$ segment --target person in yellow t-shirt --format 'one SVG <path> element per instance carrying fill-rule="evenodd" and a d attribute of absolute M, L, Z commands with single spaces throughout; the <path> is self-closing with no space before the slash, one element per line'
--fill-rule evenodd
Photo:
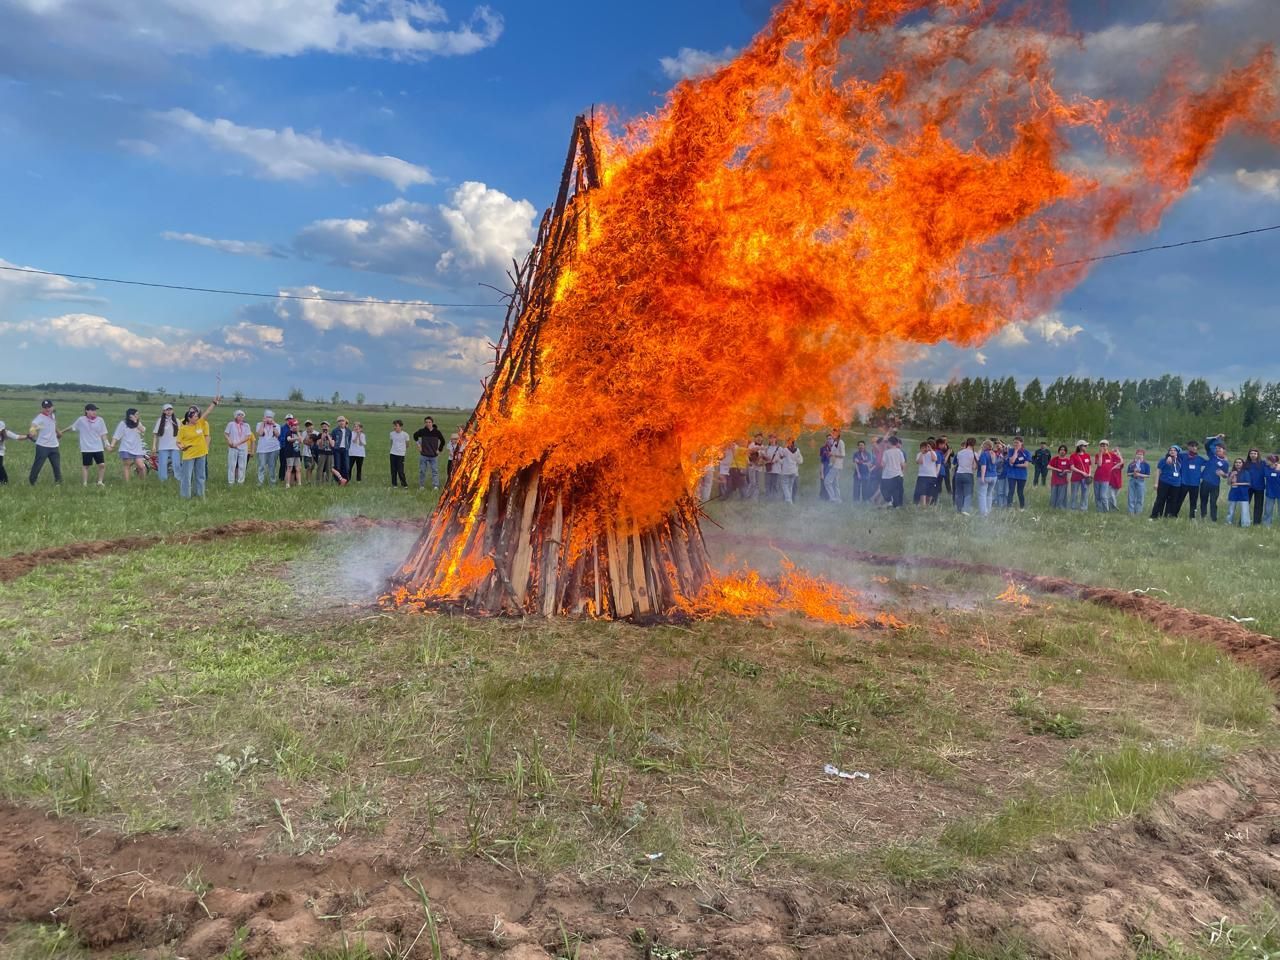
<path fill-rule="evenodd" d="M 189 407 L 178 429 L 176 441 L 182 457 L 178 466 L 179 492 L 184 499 L 194 495 L 204 498 L 207 475 L 207 459 L 211 434 L 211 429 L 207 418 L 220 401 L 221 397 L 216 397 L 202 413 L 197 405 Z"/>

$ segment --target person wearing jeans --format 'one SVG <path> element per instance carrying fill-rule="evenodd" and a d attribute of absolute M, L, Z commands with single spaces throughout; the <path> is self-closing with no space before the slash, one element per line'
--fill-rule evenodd
<path fill-rule="evenodd" d="M 186 500 L 193 496 L 204 498 L 207 475 L 207 462 L 211 432 L 207 417 L 220 401 L 220 397 L 214 399 L 202 414 L 197 406 L 189 407 L 179 428 L 177 440 L 181 456 L 178 474 L 180 496 Z"/>
<path fill-rule="evenodd" d="M 331 434 L 333 445 L 333 467 L 344 480 L 349 480 L 351 468 L 350 461 L 350 453 L 352 434 L 346 416 L 338 416 L 335 421 L 336 425 Z"/>
<path fill-rule="evenodd" d="M 56 423 L 56 414 L 54 402 L 47 399 L 41 402 L 41 412 L 33 420 L 26 436 L 35 442 L 35 457 L 29 475 L 29 483 L 33 485 L 37 482 L 45 461 L 49 462 L 52 471 L 55 484 L 61 484 L 61 473 L 59 439 L 63 431 L 58 430 Z"/>
<path fill-rule="evenodd" d="M 418 444 L 419 454 L 419 489 L 424 488 L 427 471 L 431 472 L 433 489 L 439 489 L 439 478 L 438 457 L 446 442 L 442 432 L 438 429 L 432 417 L 424 417 L 424 426 L 413 434 L 414 441 Z"/>
<path fill-rule="evenodd" d="M 977 457 L 974 451 L 976 440 L 972 438 L 967 438 L 960 449 L 954 453 L 955 469 L 953 482 L 954 498 L 957 512 L 966 515 L 971 511 L 975 493 L 974 486 Z"/>
<path fill-rule="evenodd" d="M 1229 527 L 1233 524 L 1235 512 L 1239 512 L 1242 527 L 1250 527 L 1252 523 L 1252 514 L 1250 502 L 1249 478 L 1245 469 L 1245 461 L 1237 457 L 1227 479 L 1229 489 L 1226 522 Z"/>
<path fill-rule="evenodd" d="M 1092 482 L 1092 471 L 1093 459 L 1087 451 L 1088 441 L 1078 440 L 1074 454 L 1070 458 L 1071 479 L 1070 492 L 1070 509 L 1088 512 L 1090 486 Z"/>
<path fill-rule="evenodd" d="M 1130 466 L 1128 472 L 1129 479 L 1128 490 L 1128 512 L 1133 515 L 1142 513 L 1145 497 L 1146 482 L 1150 475 L 1150 464 L 1145 461 L 1145 449 L 1139 448 L 1135 453 L 1135 459 Z"/>
<path fill-rule="evenodd" d="M 1006 476 L 1008 489 L 1005 506 L 1012 507 L 1015 494 L 1021 510 L 1026 508 L 1025 489 L 1027 480 L 1028 466 L 1032 460 L 1024 445 L 1023 440 L 1015 437 L 1013 449 L 1009 451 L 1006 469 Z"/>
<path fill-rule="evenodd" d="M 986 516 L 990 514 L 996 494 L 997 478 L 997 458 L 992 441 L 983 441 L 982 451 L 978 458 L 977 489 L 977 497 L 978 511 L 981 516 Z"/>
<path fill-rule="evenodd" d="M 254 430 L 258 438 L 256 452 L 258 465 L 257 474 L 257 483 L 261 485 L 269 481 L 272 485 L 278 482 L 279 476 L 281 441 L 281 426 L 275 422 L 273 410 L 267 409 L 263 413 L 263 418 Z"/>
<path fill-rule="evenodd" d="M 1265 495 L 1265 502 L 1262 525 L 1266 527 L 1272 526 L 1273 516 L 1280 513 L 1280 455 L 1271 454 L 1267 459 L 1264 471 Z"/>
<path fill-rule="evenodd" d="M 161 416 L 157 421 L 152 436 L 152 452 L 157 458 L 157 475 L 161 481 L 165 481 L 172 475 L 176 478 L 180 461 L 180 452 L 177 446 L 177 434 L 180 424 L 171 403 L 164 403 Z"/>
<path fill-rule="evenodd" d="M 1210 462 L 1199 454 L 1197 441 L 1189 441 L 1186 451 L 1181 458 L 1182 462 L 1182 485 L 1185 490 L 1185 495 L 1189 508 L 1189 518 L 1194 521 L 1199 500 L 1200 487 L 1206 470 Z"/>

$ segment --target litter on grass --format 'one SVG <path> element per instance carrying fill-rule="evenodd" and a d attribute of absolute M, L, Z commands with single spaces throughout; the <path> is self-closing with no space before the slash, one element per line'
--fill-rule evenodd
<path fill-rule="evenodd" d="M 1237 617 L 1233 615 L 1229 615 L 1229 619 L 1238 624 L 1245 623 L 1250 623 L 1257 622 L 1257 619 L 1253 617 Z"/>
<path fill-rule="evenodd" d="M 663 852 L 657 852 L 655 853 L 649 853 L 645 855 L 647 860 L 651 861 L 655 861 L 663 858 L 664 854 Z"/>
<path fill-rule="evenodd" d="M 835 777 L 848 780 L 871 780 L 870 774 L 862 771 L 855 771 L 849 772 L 840 770 L 834 764 L 826 764 L 824 767 L 824 774 Z"/>

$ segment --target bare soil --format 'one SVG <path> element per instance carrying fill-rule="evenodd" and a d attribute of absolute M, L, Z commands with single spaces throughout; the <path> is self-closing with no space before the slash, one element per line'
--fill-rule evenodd
<path fill-rule="evenodd" d="M 575 879 L 526 876 L 485 862 L 432 862 L 406 847 L 351 840 L 324 857 L 265 854 L 262 831 L 219 846 L 194 835 L 121 837 L 22 808 L 0 805 L 0 932 L 16 922 L 65 923 L 96 955 L 155 955 L 161 947 L 193 960 L 220 956 L 241 929 L 247 957 L 301 956 L 308 948 L 365 942 L 377 956 L 388 947 L 407 958 L 432 956 L 422 904 L 404 878 L 421 880 L 439 922 L 443 956 L 460 960 L 500 957 L 533 960 L 559 955 L 565 933 L 583 938 L 580 960 L 630 960 L 647 956 L 639 940 L 693 951 L 712 960 L 929 956 L 958 942 L 984 943 L 999 935 L 1021 937 L 1045 957 L 1132 957 L 1134 937 L 1191 942 L 1217 917 L 1243 918 L 1280 894 L 1280 754 L 1262 754 L 1238 761 L 1224 778 L 1179 792 L 1144 817 L 1043 847 L 1033 855 L 968 875 L 944 888 L 883 888 L 855 895 L 803 886 L 713 894 L 655 879 L 635 886 L 591 885 Z"/>
<path fill-rule="evenodd" d="M 996 565 L 957 560 L 949 557 L 880 554 L 836 545 L 717 532 L 714 536 L 716 544 L 728 547 L 773 547 L 788 553 L 813 553 L 869 565 L 902 568 L 912 567 L 958 571 L 980 576 L 998 577 L 1042 594 L 1066 596 L 1124 612 L 1153 624 L 1167 634 L 1217 646 L 1239 662 L 1253 667 L 1265 676 L 1273 689 L 1280 691 L 1280 640 L 1248 629 L 1233 621 L 1189 610 L 1144 594 L 1082 584 L 1062 578 L 1040 575 Z"/>

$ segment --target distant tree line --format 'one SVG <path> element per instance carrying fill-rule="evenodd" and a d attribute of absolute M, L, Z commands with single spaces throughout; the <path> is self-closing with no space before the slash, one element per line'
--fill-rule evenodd
<path fill-rule="evenodd" d="M 1057 379 L 1045 387 L 1037 377 L 1020 389 L 1014 378 L 963 378 L 938 387 L 925 381 L 903 386 L 871 414 L 874 424 L 894 421 L 935 431 L 1011 434 L 1069 442 L 1082 436 L 1092 442 L 1110 434 L 1129 441 L 1165 444 L 1226 432 L 1232 451 L 1245 445 L 1274 443 L 1280 430 L 1280 384 L 1248 379 L 1235 390 L 1224 390 L 1199 377 L 1186 382 L 1179 376 L 1165 375 L 1157 379 L 1114 380 L 1067 377 Z"/>

